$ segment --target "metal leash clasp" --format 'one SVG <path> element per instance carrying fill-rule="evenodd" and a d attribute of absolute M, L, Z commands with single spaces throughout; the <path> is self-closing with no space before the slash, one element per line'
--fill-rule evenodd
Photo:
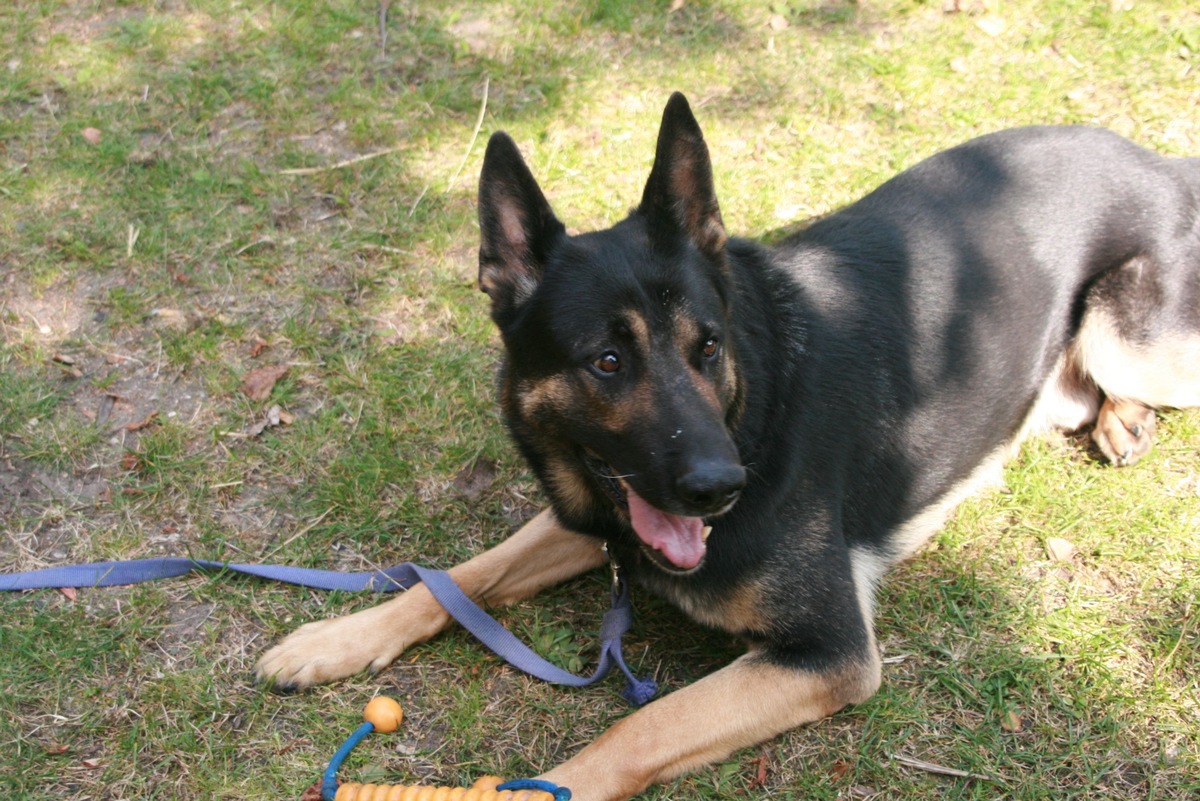
<path fill-rule="evenodd" d="M 600 547 L 608 560 L 611 576 L 611 588 L 614 596 L 618 595 L 620 591 L 622 582 L 621 575 L 621 566 L 612 552 L 607 542 Z"/>

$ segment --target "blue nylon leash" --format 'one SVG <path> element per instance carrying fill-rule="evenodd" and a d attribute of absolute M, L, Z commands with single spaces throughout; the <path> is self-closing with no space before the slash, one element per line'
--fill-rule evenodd
<path fill-rule="evenodd" d="M 286 566 L 229 563 L 180 557 L 155 558 L 61 566 L 14 574 L 0 576 L 0 591 L 7 591 L 72 587 L 100 587 L 131 584 L 181 576 L 191 572 L 232 572 L 324 590 L 360 591 L 367 590 L 382 592 L 409 588 L 420 580 L 401 565 L 381 571 L 350 573 Z"/>
<path fill-rule="evenodd" d="M 422 581 L 451 616 L 493 652 L 513 666 L 540 679 L 573 687 L 585 687 L 604 678 L 615 664 L 629 680 L 621 696 L 637 707 L 647 702 L 658 691 L 654 680 L 636 678 L 622 657 L 621 639 L 632 623 L 632 607 L 627 586 L 614 565 L 611 608 L 603 617 L 600 630 L 601 652 L 597 670 L 589 677 L 577 676 L 541 658 L 485 612 L 462 591 L 446 571 L 430 569 L 408 562 L 382 570 L 349 573 L 291 566 L 242 564 L 177 557 L 167 557 L 63 566 L 0 576 L 0 591 L 124 585 L 181 576 L 194 571 L 217 573 L 237 573 L 324 590 L 385 592 L 410 588 Z"/>

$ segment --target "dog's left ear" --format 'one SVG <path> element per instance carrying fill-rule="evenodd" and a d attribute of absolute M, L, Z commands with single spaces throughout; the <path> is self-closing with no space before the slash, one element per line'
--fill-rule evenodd
<path fill-rule="evenodd" d="M 541 281 L 548 251 L 565 233 L 565 228 L 555 215 L 512 139 L 501 131 L 491 137 L 486 151 L 479 184 L 478 209 L 481 237 L 479 256 L 479 285 L 492 300 L 492 317 L 500 326 L 531 295 Z"/>
<path fill-rule="evenodd" d="M 670 98 L 665 108 L 658 138 L 655 159 L 638 211 L 646 216 L 655 232 L 669 232 L 685 236 L 702 252 L 711 257 L 719 256 L 725 246 L 726 234 L 714 188 L 709 153 L 700 128 L 684 96 L 676 91 Z"/>

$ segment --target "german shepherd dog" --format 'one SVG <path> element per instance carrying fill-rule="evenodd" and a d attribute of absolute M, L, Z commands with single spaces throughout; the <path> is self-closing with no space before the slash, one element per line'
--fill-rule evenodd
<path fill-rule="evenodd" d="M 498 390 L 508 428 L 548 495 L 551 506 L 503 543 L 450 571 L 467 593 L 486 604 L 506 604 L 607 562 L 601 542 L 635 581 L 668 599 L 697 621 L 745 638 L 749 651 L 726 667 L 627 716 L 544 778 L 572 789 L 580 801 L 627 798 L 645 788 L 871 697 L 880 683 L 881 665 L 873 630 L 874 590 L 887 568 L 913 553 L 965 496 L 993 476 L 1015 444 L 1035 430 L 1092 428 L 1098 449 L 1117 466 L 1134 463 L 1151 448 L 1156 408 L 1200 405 L 1200 159 L 1163 158 L 1102 129 L 1035 126 L 983 136 L 911 167 L 858 202 L 769 247 L 725 235 L 706 144 L 686 99 L 676 93 L 665 107 L 654 163 L 639 206 L 609 230 L 569 236 L 509 136 L 497 132 L 488 144 L 479 187 L 479 280 L 506 349 Z M 266 654 L 257 667 L 259 677 L 293 689 L 385 667 L 409 646 L 441 632 L 450 618 L 421 586 L 370 610 L 302 627 Z"/>

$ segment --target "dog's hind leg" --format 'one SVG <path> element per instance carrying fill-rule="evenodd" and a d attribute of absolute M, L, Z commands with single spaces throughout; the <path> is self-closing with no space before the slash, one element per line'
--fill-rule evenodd
<path fill-rule="evenodd" d="M 451 618 L 422 583 L 381 604 L 346 616 L 305 624 L 263 655 L 255 669 L 258 680 L 284 690 L 296 689 L 349 676 L 364 670 L 378 671 L 398 657 L 408 646 L 430 639 L 449 625 Z M 605 558 L 598 541 L 563 528 L 550 510 L 545 510 L 506 540 L 449 571 L 462 590 L 475 601 L 494 606 L 508 604 L 605 563 Z"/>
<path fill-rule="evenodd" d="M 1087 293 L 1083 318 L 1072 350 L 1081 368 L 1105 395 L 1091 437 L 1106 457 L 1117 466 L 1132 465 L 1150 451 L 1156 426 L 1154 409 L 1200 406 L 1200 304 L 1195 281 L 1188 281 L 1188 267 L 1177 267 L 1173 273 L 1147 256 L 1138 256 L 1100 277 Z"/>
<path fill-rule="evenodd" d="M 1091 436 L 1093 441 L 1101 451 L 1114 465 L 1123 466 L 1134 464 L 1151 450 L 1156 426 L 1156 415 L 1153 409 L 1136 401 L 1117 399 L 1110 396 L 1105 399 L 1099 411 Z"/>

